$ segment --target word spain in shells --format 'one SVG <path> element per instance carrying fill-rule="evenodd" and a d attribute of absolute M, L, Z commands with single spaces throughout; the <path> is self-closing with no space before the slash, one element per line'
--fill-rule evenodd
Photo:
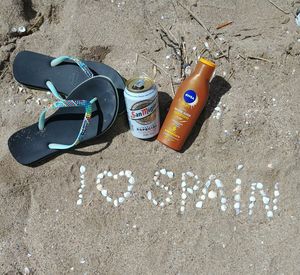
<path fill-rule="evenodd" d="M 213 200 L 219 197 L 220 203 L 220 212 L 228 211 L 229 201 L 225 193 L 224 186 L 221 180 L 214 175 L 210 175 L 206 182 L 201 183 L 198 175 L 189 171 L 181 173 L 181 180 L 178 184 L 181 193 L 180 198 L 180 213 L 185 213 L 187 200 L 193 198 L 197 198 L 194 205 L 195 209 L 201 209 L 204 205 L 206 200 Z M 115 207 L 125 203 L 132 195 L 133 187 L 139 182 L 135 178 L 132 171 L 128 170 L 123 170 L 116 174 L 105 170 L 97 175 L 95 187 L 106 202 Z M 241 193 L 243 184 L 240 178 L 235 179 L 235 187 L 233 191 L 233 200 L 232 204 L 236 215 L 239 215 L 242 211 L 247 213 L 250 217 L 253 215 L 255 206 L 257 201 L 261 199 L 267 218 L 272 219 L 275 212 L 278 211 L 279 194 L 279 182 L 275 183 L 274 187 L 273 196 L 268 195 L 264 188 L 263 182 L 254 182 L 244 187 L 244 189 L 250 190 L 246 209 L 241 210 Z M 153 206 L 163 208 L 175 202 L 174 199 L 174 192 L 178 192 L 178 188 L 168 186 L 166 182 L 171 179 L 176 180 L 174 173 L 164 168 L 155 172 L 153 177 L 151 189 L 146 194 L 148 200 Z M 103 183 L 110 178 L 117 181 L 123 177 L 127 179 L 128 184 L 127 189 L 120 197 L 113 197 Z M 77 206 L 83 205 L 83 193 L 85 186 L 85 178 L 86 166 L 80 166 L 80 187 L 78 190 L 78 194 Z M 160 190 L 165 195 L 161 196 L 154 196 L 154 189 Z"/>

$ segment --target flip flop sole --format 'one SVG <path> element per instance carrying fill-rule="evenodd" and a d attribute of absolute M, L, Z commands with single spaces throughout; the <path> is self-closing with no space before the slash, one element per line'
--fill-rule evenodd
<path fill-rule="evenodd" d="M 46 83 L 47 80 L 51 81 L 55 86 L 58 91 L 66 97 L 70 94 L 72 90 L 87 79 L 87 77 L 79 66 L 73 62 L 66 61 L 57 66 L 53 67 L 50 64 L 54 58 L 49 56 L 29 51 L 22 51 L 17 54 L 13 63 L 13 74 L 16 80 L 23 85 L 33 88 L 38 89 L 48 90 Z M 103 75 L 111 79 L 118 91 L 119 99 L 119 114 L 124 113 L 126 109 L 124 99 L 125 79 L 115 70 L 109 66 L 102 63 L 89 61 L 83 61 L 95 75 Z"/>
<path fill-rule="evenodd" d="M 77 137 L 82 124 L 85 112 L 84 108 L 76 107 L 60 108 L 46 120 L 45 128 L 42 132 L 38 128 L 38 124 L 36 123 L 13 134 L 8 141 L 8 146 L 11 153 L 18 162 L 24 165 L 31 165 L 59 153 L 62 150 L 53 150 L 48 147 L 49 143 L 69 144 L 73 143 Z M 85 142 L 101 135 L 107 131 L 116 119 L 118 111 L 118 95 L 114 86 L 106 79 L 100 76 L 97 76 L 85 81 L 75 88 L 67 99 L 70 100 L 90 100 L 96 96 L 98 100 L 93 105 L 92 115 L 88 126 L 81 142 Z"/>

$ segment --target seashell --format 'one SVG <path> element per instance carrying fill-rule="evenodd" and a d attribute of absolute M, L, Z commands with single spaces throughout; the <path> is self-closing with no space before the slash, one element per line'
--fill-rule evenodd
<path fill-rule="evenodd" d="M 252 202 L 255 202 L 256 200 L 257 199 L 253 196 L 250 196 L 249 200 Z"/>
<path fill-rule="evenodd" d="M 273 204 L 277 204 L 278 200 L 279 199 L 274 198 L 276 199 L 273 199 Z"/>
<path fill-rule="evenodd" d="M 81 180 L 80 182 L 82 186 L 83 185 L 85 184 L 85 180 Z"/>
<path fill-rule="evenodd" d="M 253 214 L 253 210 L 251 208 L 248 213 L 250 216 Z"/>
<path fill-rule="evenodd" d="M 193 189 L 191 188 L 187 188 L 187 192 L 191 194 L 193 194 Z"/>
<path fill-rule="evenodd" d="M 221 209 L 224 213 L 227 209 L 227 206 L 225 205 L 221 205 Z"/>
<path fill-rule="evenodd" d="M 186 172 L 186 174 L 190 177 L 194 177 L 194 173 L 190 171 Z"/>
<path fill-rule="evenodd" d="M 277 197 L 280 195 L 279 191 L 277 190 L 274 191 L 274 196 Z"/>
<path fill-rule="evenodd" d="M 186 193 L 182 193 L 181 196 L 181 197 L 184 201 L 187 197 Z"/>
<path fill-rule="evenodd" d="M 181 184 L 181 186 L 182 188 L 186 186 L 186 182 L 184 180 Z"/>
<path fill-rule="evenodd" d="M 97 184 L 97 187 L 96 185 L 97 190 L 102 191 L 103 187 L 101 184 Z"/>
<path fill-rule="evenodd" d="M 116 174 L 117 175 L 113 175 L 113 179 L 116 180 L 118 179 L 118 175 Z"/>
<path fill-rule="evenodd" d="M 194 192 L 195 191 L 199 190 L 199 186 L 198 185 L 194 185 L 193 188 Z"/>
<path fill-rule="evenodd" d="M 224 196 L 225 195 L 223 189 L 219 189 L 219 192 L 220 196 Z"/>
<path fill-rule="evenodd" d="M 216 176 L 212 174 L 209 176 L 209 180 L 211 181 L 217 178 L 216 177 Z"/>
<path fill-rule="evenodd" d="M 185 211 L 185 207 L 183 206 L 181 206 L 180 209 L 181 212 L 184 212 Z"/>
<path fill-rule="evenodd" d="M 172 200 L 168 197 L 164 200 L 168 203 L 172 202 L 170 201 Z"/>
<path fill-rule="evenodd" d="M 102 196 L 106 197 L 108 192 L 106 191 L 108 190 L 102 189 L 101 192 Z"/>
<path fill-rule="evenodd" d="M 80 193 L 78 197 L 82 199 L 83 197 L 82 193 L 81 195 Z"/>
<path fill-rule="evenodd" d="M 112 198 L 108 196 L 106 198 L 107 202 L 110 202 L 108 203 L 112 202 Z"/>
<path fill-rule="evenodd" d="M 267 213 L 267 217 L 269 218 L 273 218 L 273 211 L 269 210 Z"/>
<path fill-rule="evenodd" d="M 164 168 L 160 170 L 160 173 L 163 175 L 165 175 L 167 172 L 165 168 Z"/>
<path fill-rule="evenodd" d="M 195 175 L 194 178 L 196 180 L 200 179 L 199 178 L 198 175 Z"/>
<path fill-rule="evenodd" d="M 149 191 L 148 190 L 147 195 L 148 200 L 151 200 L 152 198 L 152 193 L 153 192 Z"/>
<path fill-rule="evenodd" d="M 203 194 L 207 194 L 207 189 L 205 188 L 203 188 L 202 191 Z"/>
<path fill-rule="evenodd" d="M 158 203 L 154 198 L 152 201 L 154 205 L 157 205 Z"/>
<path fill-rule="evenodd" d="M 244 166 L 241 164 L 237 166 L 237 170 L 239 170 L 243 169 Z"/>
<path fill-rule="evenodd" d="M 118 201 L 121 205 L 125 200 L 125 198 L 123 197 L 119 197 L 118 200 Z"/>
<path fill-rule="evenodd" d="M 216 192 L 212 190 L 212 192 L 211 190 L 208 194 L 208 198 L 213 199 L 217 197 L 217 193 Z"/>
<path fill-rule="evenodd" d="M 160 182 L 158 181 L 154 184 L 156 184 L 156 186 L 160 186 Z"/>
<path fill-rule="evenodd" d="M 160 174 L 159 170 L 158 172 L 157 170 L 155 173 L 155 176 L 159 176 Z"/>
<path fill-rule="evenodd" d="M 107 170 L 104 170 L 103 173 L 105 175 L 107 175 Z"/>
<path fill-rule="evenodd" d="M 235 210 L 236 209 L 239 209 L 240 207 L 240 203 L 238 202 L 237 201 L 234 205 Z"/>
<path fill-rule="evenodd" d="M 132 171 L 128 170 L 125 171 L 125 176 L 129 178 L 131 177 L 132 173 Z"/>
<path fill-rule="evenodd" d="M 215 179 L 215 183 L 218 189 L 219 188 L 223 188 L 223 184 L 222 183 L 219 179 Z"/>
<path fill-rule="evenodd" d="M 80 167 L 80 173 L 82 174 L 86 172 L 86 167 L 82 165 Z"/>
<path fill-rule="evenodd" d="M 236 184 L 239 185 L 241 184 L 241 179 L 239 178 L 236 179 Z"/>
<path fill-rule="evenodd" d="M 162 188 L 163 190 L 165 186 L 163 184 L 159 186 Z"/>
<path fill-rule="evenodd" d="M 260 190 L 260 194 L 263 196 L 266 196 L 265 192 L 263 191 L 265 190 Z"/>
<path fill-rule="evenodd" d="M 104 177 L 103 173 L 100 173 L 97 175 L 97 179 L 103 179 Z"/>
<path fill-rule="evenodd" d="M 276 211 L 278 208 L 275 204 L 273 207 L 273 211 Z"/>
<path fill-rule="evenodd" d="M 170 178 L 170 179 L 174 177 L 174 173 L 172 171 L 168 171 L 167 174 L 168 178 Z"/>
<path fill-rule="evenodd" d="M 240 198 L 240 194 L 236 194 L 234 197 L 235 202 L 236 201 L 240 201 L 241 197 Z"/>
<path fill-rule="evenodd" d="M 83 173 L 81 176 L 80 174 L 80 178 L 83 179 L 85 178 Z"/>
<path fill-rule="evenodd" d="M 153 178 L 153 182 L 154 180 L 155 182 L 158 180 L 158 176 L 154 176 Z"/>
<path fill-rule="evenodd" d="M 201 195 L 200 198 L 201 200 L 205 200 L 206 196 L 205 195 Z"/>
<path fill-rule="evenodd" d="M 203 205 L 203 201 L 200 201 L 196 203 L 196 208 L 202 208 Z"/>
<path fill-rule="evenodd" d="M 263 202 L 264 204 L 268 204 L 270 200 L 268 197 L 263 197 Z"/>
<path fill-rule="evenodd" d="M 133 189 L 133 185 L 128 185 L 127 188 L 127 189 L 130 193 Z"/>
<path fill-rule="evenodd" d="M 185 200 L 182 200 L 181 202 L 181 206 L 182 204 L 183 206 L 186 204 Z"/>
<path fill-rule="evenodd" d="M 121 176 L 121 177 L 125 175 L 125 172 L 123 170 L 119 172 L 119 176 Z"/>
<path fill-rule="evenodd" d="M 81 205 L 82 203 L 82 199 L 81 198 L 77 200 L 77 205 Z"/>
<path fill-rule="evenodd" d="M 111 171 L 110 170 L 107 174 L 108 177 L 112 177 L 113 175 Z"/>
<path fill-rule="evenodd" d="M 102 181 L 99 179 L 98 179 L 96 180 L 96 184 L 98 184 Z"/>
<path fill-rule="evenodd" d="M 227 202 L 227 199 L 224 197 L 221 198 L 221 203 L 224 204 Z"/>
<path fill-rule="evenodd" d="M 125 192 L 124 195 L 125 198 L 129 198 L 131 195 L 131 193 L 129 192 Z"/>
<path fill-rule="evenodd" d="M 135 181 L 133 177 L 130 177 L 128 181 L 130 183 L 128 184 L 132 184 L 131 185 L 135 183 Z"/>
<path fill-rule="evenodd" d="M 162 207 L 166 206 L 165 205 L 164 201 L 163 203 L 162 201 L 159 206 Z"/>
<path fill-rule="evenodd" d="M 263 188 L 263 184 L 259 182 L 259 183 L 256 184 L 256 188 L 258 189 L 262 189 Z"/>
<path fill-rule="evenodd" d="M 169 190 L 168 186 L 165 186 L 164 188 L 167 192 Z"/>
<path fill-rule="evenodd" d="M 249 209 L 252 209 L 254 206 L 254 202 L 253 202 L 249 204 Z"/>
<path fill-rule="evenodd" d="M 211 181 L 209 179 L 205 184 L 205 188 L 208 189 L 210 187 L 211 183 Z"/>
<path fill-rule="evenodd" d="M 118 207 L 119 204 L 117 199 L 115 199 L 114 202 L 113 202 L 115 207 Z"/>
<path fill-rule="evenodd" d="M 167 193 L 172 196 L 173 192 L 171 190 Z"/>
<path fill-rule="evenodd" d="M 82 192 L 82 188 L 79 188 L 78 191 L 80 194 Z"/>
<path fill-rule="evenodd" d="M 182 190 L 182 192 L 186 192 L 186 187 L 183 187 Z"/>
<path fill-rule="evenodd" d="M 270 208 L 270 207 L 267 203 L 265 206 L 266 211 L 267 210 L 271 209 Z"/>

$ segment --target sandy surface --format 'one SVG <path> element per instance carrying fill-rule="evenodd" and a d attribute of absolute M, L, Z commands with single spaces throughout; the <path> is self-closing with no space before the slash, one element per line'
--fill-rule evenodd
<path fill-rule="evenodd" d="M 105 0 L 72 0 L 48 1 L 2 0 L 0 4 L 0 133 L 0 274 L 146 274 L 300 274 L 300 243 L 299 198 L 300 194 L 299 145 L 300 27 L 296 26 L 293 13 L 300 5 L 297 1 L 275 1 L 283 10 L 291 13 L 286 15 L 267 1 L 220 1 L 183 1 L 210 29 L 222 49 L 230 49 L 228 62 L 225 58 L 214 59 L 218 66 L 217 77 L 212 82 L 209 104 L 196 126 L 182 153 L 176 153 L 156 142 L 137 140 L 130 134 L 125 117 L 120 117 L 108 134 L 93 145 L 64 154 L 36 168 L 21 166 L 10 155 L 7 145 L 8 138 L 16 131 L 36 121 L 46 99 L 52 99 L 44 92 L 21 88 L 12 78 L 11 65 L 15 56 L 21 50 L 31 50 L 54 56 L 65 54 L 102 61 L 114 67 L 126 78 L 142 72 L 152 75 L 152 64 L 140 57 L 136 65 L 136 52 L 159 64 L 176 81 L 180 75 L 180 61 L 176 59 L 173 49 L 163 42 L 162 27 L 170 30 L 175 37 L 185 37 L 188 59 L 194 64 L 206 40 L 210 48 L 202 56 L 213 59 L 217 48 L 201 26 L 180 6 L 174 1 L 145 1 L 132 0 L 124 2 Z M 185 213 L 180 213 L 181 173 L 188 171 L 198 174 L 203 186 L 211 173 L 222 180 L 228 203 L 227 212 L 220 211 L 220 199 L 206 200 L 202 210 L 195 207 L 199 192 L 187 199 Z M 97 173 L 108 169 L 115 173 L 125 169 L 132 170 L 136 181 L 132 197 L 116 209 L 101 196 L 95 187 Z M 259 194 L 252 217 L 248 215 L 251 182 L 263 182 L 266 193 L 273 199 L 274 183 L 279 182 L 280 198 L 273 219 L 268 219 Z M 161 179 L 173 192 L 172 204 L 162 209 L 147 201 L 146 193 L 149 189 L 157 196 L 167 197 L 165 192 L 156 187 L 152 181 L 154 173 L 163 167 L 176 173 L 173 180 Z M 158 85 L 163 117 L 173 96 L 169 76 L 158 70 L 155 80 Z M 241 214 L 235 215 L 233 198 L 236 178 L 242 179 Z M 119 196 L 127 186 L 125 179 L 115 181 L 107 179 L 103 182 L 114 196 Z M 82 206 L 76 206 L 80 184 L 80 165 L 86 168 Z M 31 32 L 23 36 L 11 37 L 10 28 L 25 25 Z M 216 31 L 216 26 L 227 21 L 233 21 L 232 25 Z M 221 117 L 216 120 L 216 106 L 221 110 Z M 259 57 L 267 60 L 250 59 L 246 57 Z M 237 170 L 238 163 L 244 166 L 242 170 Z"/>

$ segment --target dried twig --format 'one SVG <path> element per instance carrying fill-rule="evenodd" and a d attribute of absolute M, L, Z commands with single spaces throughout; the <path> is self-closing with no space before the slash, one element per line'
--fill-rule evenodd
<path fill-rule="evenodd" d="M 156 66 L 158 68 L 168 76 L 170 76 L 168 72 L 166 71 L 159 65 L 150 59 L 145 56 L 141 54 L 137 54 L 140 56 L 144 59 Z"/>
<path fill-rule="evenodd" d="M 276 4 L 272 1 L 270 0 L 268 0 L 269 2 L 279 10 L 285 14 L 287 15 L 291 13 L 289 12 L 287 12 L 281 8 Z"/>
<path fill-rule="evenodd" d="M 217 26 L 216 29 L 218 30 L 223 28 L 227 26 L 232 24 L 234 22 L 232 21 L 228 21 L 230 22 L 226 22 Z"/>
<path fill-rule="evenodd" d="M 196 16 L 189 8 L 184 5 L 179 1 L 177 0 L 178 4 L 186 10 L 204 29 L 212 40 L 217 47 L 221 53 L 225 53 L 224 52 L 221 48 L 220 46 L 214 38 L 210 31 L 208 29 L 199 17 Z"/>
<path fill-rule="evenodd" d="M 177 44 L 179 44 L 178 40 L 177 39 L 170 30 L 167 30 L 159 21 L 158 23 L 166 35 L 168 36 L 168 35 L 172 37 Z M 171 41 L 173 40 L 169 38 L 170 42 Z"/>
<path fill-rule="evenodd" d="M 28 29 L 28 33 L 31 33 L 33 29 L 37 27 L 38 28 L 41 26 L 44 20 L 44 16 L 42 15 L 39 16 L 39 17 L 33 25 Z"/>
<path fill-rule="evenodd" d="M 260 57 L 251 56 L 247 56 L 247 58 L 255 60 L 259 60 L 271 63 L 273 63 L 273 61 L 271 61 L 271 60 Z"/>
<path fill-rule="evenodd" d="M 173 85 L 173 80 L 171 76 L 170 75 L 170 79 L 171 89 L 174 96 L 175 96 L 175 93 Z"/>
<path fill-rule="evenodd" d="M 0 79 L 3 79 L 5 75 L 9 68 L 9 66 L 6 66 L 5 70 L 4 68 L 0 76 Z"/>

